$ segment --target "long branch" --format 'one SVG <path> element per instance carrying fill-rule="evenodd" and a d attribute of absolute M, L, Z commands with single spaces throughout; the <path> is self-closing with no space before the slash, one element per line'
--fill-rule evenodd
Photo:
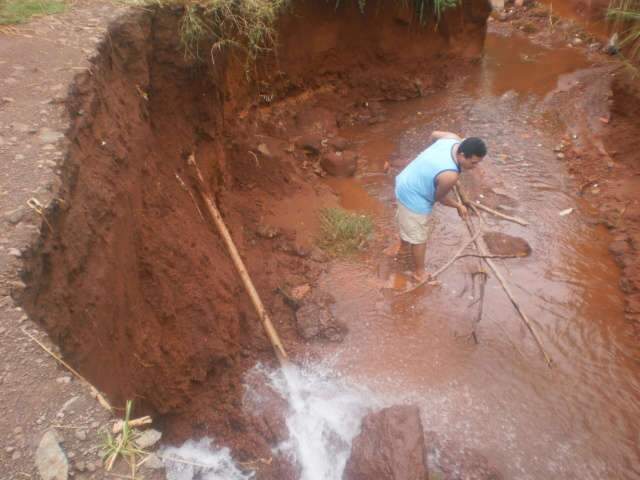
<path fill-rule="evenodd" d="M 497 268 L 494 262 L 489 258 L 484 258 L 484 260 L 495 275 L 511 302 L 535 340 L 549 367 L 551 368 L 553 363 L 543 346 L 542 342 L 526 314 L 522 309 L 508 286 L 507 282 Z M 475 238 L 476 234 L 470 221 L 467 217 L 465 222 L 471 236 Z M 476 241 L 475 243 L 481 255 L 487 255 L 486 249 L 484 247 L 481 243 Z M 457 187 L 453 187 L 460 203 L 462 201 L 459 193 Z"/>

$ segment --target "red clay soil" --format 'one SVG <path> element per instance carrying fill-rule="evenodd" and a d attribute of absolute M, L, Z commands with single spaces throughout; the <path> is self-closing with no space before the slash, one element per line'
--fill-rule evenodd
<path fill-rule="evenodd" d="M 239 461 L 269 456 L 271 444 L 242 413 L 242 374 L 258 361 L 273 362 L 272 350 L 230 261 L 222 241 L 208 220 L 202 219 L 188 190 L 195 185 L 186 157 L 195 154 L 227 224 L 286 346 L 294 353 L 301 342 L 295 332 L 293 311 L 276 292 L 278 287 L 314 283 L 323 267 L 323 256 L 312 245 L 318 209 L 336 200 L 315 182 L 317 159 L 295 146 L 303 136 L 322 140 L 334 136 L 339 123 L 371 119 L 369 98 L 399 99 L 417 96 L 446 82 L 448 66 L 462 64 L 479 53 L 489 10 L 486 2 L 471 0 L 447 16 L 437 31 L 430 25 L 420 29 L 406 11 L 395 11 L 385 2 L 361 14 L 352 1 L 336 11 L 332 2 L 300 2 L 280 26 L 281 47 L 276 58 L 257 65 L 259 82 L 247 83 L 242 59 L 227 52 L 216 52 L 214 62 L 185 60 L 178 38 L 179 11 L 141 12 L 113 24 L 90 73 L 78 76 L 67 104 L 74 122 L 67 134 L 72 143 L 64 168 L 64 180 L 56 207 L 48 212 L 52 229 L 43 228 L 41 241 L 28 255 L 23 303 L 32 318 L 43 324 L 68 361 L 119 405 L 134 398 L 140 410 L 162 417 L 169 441 L 209 435 L 232 448 Z M 287 478 L 289 470 L 275 462 L 260 473 L 262 478 Z M 279 235 L 264 235 L 272 226 Z M 183 189 L 176 174 L 188 185 Z"/>

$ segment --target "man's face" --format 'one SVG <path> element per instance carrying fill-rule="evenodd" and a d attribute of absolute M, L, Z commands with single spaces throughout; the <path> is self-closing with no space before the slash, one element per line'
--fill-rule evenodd
<path fill-rule="evenodd" d="M 468 158 L 463 155 L 460 155 L 459 162 L 463 170 L 471 170 L 475 168 L 477 164 L 478 164 L 485 158 L 474 155 Z"/>

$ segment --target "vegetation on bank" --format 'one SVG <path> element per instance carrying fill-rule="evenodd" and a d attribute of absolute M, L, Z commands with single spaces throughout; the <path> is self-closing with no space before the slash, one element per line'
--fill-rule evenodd
<path fill-rule="evenodd" d="M 331 254 L 338 256 L 347 255 L 365 248 L 373 232 L 373 223 L 370 217 L 366 215 L 350 212 L 341 208 L 325 208 L 320 213 L 320 235 L 318 241 L 319 246 Z"/>
<path fill-rule="evenodd" d="M 184 9 L 180 30 L 181 41 L 186 55 L 192 58 L 204 58 L 211 52 L 200 52 L 201 40 L 207 38 L 213 41 L 212 51 L 230 46 L 243 50 L 247 55 L 248 64 L 252 63 L 260 56 L 273 50 L 277 41 L 275 24 L 279 16 L 286 11 L 294 0 L 122 0 L 130 4 L 166 6 L 171 5 L 182 5 Z M 431 18 L 438 20 L 446 9 L 456 7 L 460 0 L 391 0 L 404 6 L 413 8 L 419 22 L 425 23 Z M 373 4 L 374 0 L 324 0 L 329 4 L 334 3 L 336 10 L 348 2 L 355 2 L 363 13 L 368 2 Z"/>
<path fill-rule="evenodd" d="M 630 61 L 636 65 L 640 64 L 640 0 L 612 0 L 607 11 L 607 16 L 614 24 L 614 29 L 620 33 L 620 46 L 623 50 Z"/>
<path fill-rule="evenodd" d="M 31 17 L 59 13 L 64 11 L 67 3 L 63 0 L 0 0 L 0 25 L 7 25 L 23 23 L 28 21 Z"/>

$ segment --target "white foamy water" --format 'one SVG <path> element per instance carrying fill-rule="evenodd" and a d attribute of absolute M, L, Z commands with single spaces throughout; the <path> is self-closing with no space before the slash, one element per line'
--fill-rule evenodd
<path fill-rule="evenodd" d="M 239 470 L 231 456 L 228 448 L 217 448 L 211 439 L 205 438 L 198 441 L 189 440 L 179 447 L 165 447 L 159 453 L 165 464 L 167 480 L 247 480 L 253 478 L 253 474 L 246 474 Z"/>
<path fill-rule="evenodd" d="M 312 369 L 290 365 L 283 369 L 268 371 L 262 366 L 255 367 L 249 375 L 256 376 L 262 375 L 274 391 L 287 401 L 289 411 L 285 414 L 290 439 L 277 447 L 278 453 L 284 454 L 297 463 L 301 470 L 300 480 L 340 480 L 350 453 L 352 440 L 359 433 L 362 418 L 373 409 L 379 408 L 381 404 L 371 392 L 350 383 L 326 369 L 316 366 Z"/>

